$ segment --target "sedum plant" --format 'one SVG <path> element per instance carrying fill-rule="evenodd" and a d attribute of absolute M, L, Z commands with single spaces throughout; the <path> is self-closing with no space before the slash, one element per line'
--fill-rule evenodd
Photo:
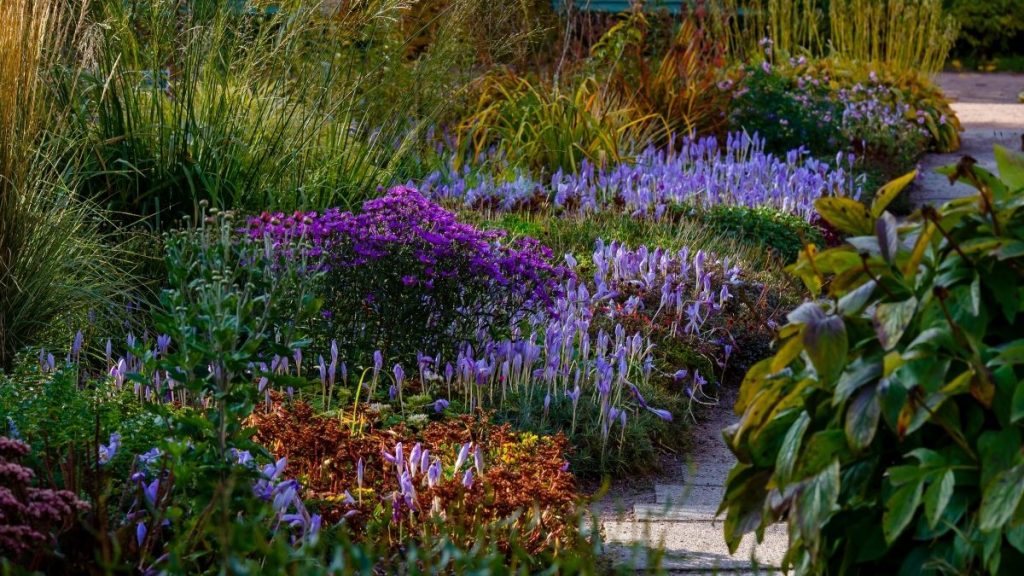
<path fill-rule="evenodd" d="M 725 431 L 726 442 L 739 461 L 730 474 L 721 510 L 726 512 L 725 535 L 734 550 L 745 532 L 761 532 L 773 522 L 788 521 L 790 546 L 785 563 L 798 574 L 1020 573 L 1024 568 L 1024 443 L 1024 321 L 1021 284 L 1024 262 L 1024 157 L 996 148 L 1000 178 L 980 168 L 969 157 L 943 171 L 952 180 L 964 180 L 980 191 L 976 196 L 954 200 L 938 210 L 927 206 L 900 223 L 884 208 L 913 179 L 913 172 L 883 187 L 870 207 L 846 198 L 822 198 L 815 204 L 823 217 L 850 237 L 846 245 L 821 252 L 809 245 L 790 271 L 804 282 L 816 299 L 794 310 L 780 333 L 776 354 L 753 366 L 743 382 L 735 410 L 742 420 Z"/>

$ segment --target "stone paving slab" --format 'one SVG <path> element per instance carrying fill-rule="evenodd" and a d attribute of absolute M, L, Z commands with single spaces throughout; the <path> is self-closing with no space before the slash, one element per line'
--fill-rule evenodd
<path fill-rule="evenodd" d="M 935 173 L 935 168 L 957 163 L 962 156 L 969 155 L 978 160 L 980 166 L 996 172 L 993 147 L 996 143 L 1012 150 L 1020 150 L 1024 145 L 1024 105 L 1018 101 L 1018 94 L 1024 91 L 1024 74 L 942 73 L 934 78 L 953 101 L 952 106 L 965 130 L 961 135 L 961 149 L 951 154 L 930 154 L 921 161 L 919 178 L 910 192 L 910 201 L 916 206 L 929 204 L 938 206 L 954 198 L 975 194 L 975 190 L 964 184 L 951 185 L 946 177 Z"/>
<path fill-rule="evenodd" d="M 704 521 L 688 522 L 659 522 L 625 521 L 627 522 L 605 522 L 604 529 L 609 549 L 618 559 L 628 561 L 637 568 L 643 568 L 650 553 L 646 548 L 663 551 L 661 568 L 674 571 L 687 570 L 705 571 L 712 570 L 756 570 L 758 566 L 766 568 L 779 568 L 788 546 L 788 536 L 784 525 L 773 525 L 766 530 L 764 542 L 758 544 L 753 534 L 746 535 L 735 554 L 730 554 L 722 533 L 722 524 Z M 635 547 L 631 545 L 642 541 L 646 546 Z"/>

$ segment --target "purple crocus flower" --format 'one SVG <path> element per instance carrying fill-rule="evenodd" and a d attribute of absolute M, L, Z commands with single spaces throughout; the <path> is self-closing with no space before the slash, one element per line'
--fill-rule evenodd
<path fill-rule="evenodd" d="M 164 355 L 168 353 L 171 342 L 171 336 L 164 334 L 162 334 L 157 337 L 157 350 L 159 354 Z"/>
<path fill-rule="evenodd" d="M 152 505 L 156 503 L 159 487 L 159 479 L 155 479 L 147 485 L 143 485 L 143 493 L 148 503 Z"/>
<path fill-rule="evenodd" d="M 434 487 L 439 483 L 441 476 L 441 464 L 439 459 L 436 459 L 430 466 L 427 471 L 427 481 L 429 487 Z"/>
<path fill-rule="evenodd" d="M 121 435 L 116 432 L 110 435 L 109 441 L 107 445 L 100 444 L 98 451 L 98 460 L 101 465 L 109 463 L 115 456 L 120 446 L 121 440 Z"/>
<path fill-rule="evenodd" d="M 447 399 L 437 399 L 434 403 L 434 407 L 435 413 L 441 413 L 449 407 L 450 403 Z"/>
<path fill-rule="evenodd" d="M 474 452 L 474 464 L 478 473 L 482 475 L 484 472 L 484 463 L 483 456 L 481 448 L 478 443 Z"/>
<path fill-rule="evenodd" d="M 465 443 L 461 448 L 455 463 L 453 473 L 457 473 L 465 462 L 469 454 L 472 445 L 471 441 L 470 443 Z"/>
<path fill-rule="evenodd" d="M 463 486 L 468 489 L 471 489 L 473 485 L 473 468 L 469 468 L 463 476 L 462 483 Z"/>
<path fill-rule="evenodd" d="M 141 521 L 137 523 L 136 530 L 136 538 L 138 546 L 141 547 L 145 539 L 148 532 L 147 527 L 145 523 Z"/>

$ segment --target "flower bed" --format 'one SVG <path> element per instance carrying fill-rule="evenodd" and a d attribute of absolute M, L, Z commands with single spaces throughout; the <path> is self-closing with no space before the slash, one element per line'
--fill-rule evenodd
<path fill-rule="evenodd" d="M 844 154 L 837 158 L 835 166 L 807 156 L 805 149 L 794 149 L 782 158 L 766 151 L 764 138 L 734 132 L 728 136 L 723 146 L 714 138 L 681 138 L 666 149 L 647 149 L 632 162 L 601 168 L 585 162 L 577 173 L 557 172 L 546 180 L 538 175 L 522 172 L 511 180 L 497 179 L 490 175 L 432 174 L 423 184 L 424 191 L 437 199 L 457 199 L 470 206 L 501 210 L 517 210 L 545 206 L 570 213 L 591 213 L 601 210 L 622 210 L 634 215 L 660 218 L 675 204 L 769 206 L 811 219 L 813 212 L 813 200 L 823 196 L 839 195 L 855 197 L 859 195 L 859 187 L 849 165 L 850 159 Z"/>

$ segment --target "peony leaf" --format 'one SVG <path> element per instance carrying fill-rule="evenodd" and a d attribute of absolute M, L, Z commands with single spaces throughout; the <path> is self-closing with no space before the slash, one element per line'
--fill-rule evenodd
<path fill-rule="evenodd" d="M 994 145 L 994 154 L 1001 180 L 1008 186 L 1011 192 L 1024 188 L 1024 154 L 1012 151 L 1000 145 Z"/>
<path fill-rule="evenodd" d="M 815 200 L 815 207 L 818 212 L 827 222 L 840 231 L 851 236 L 860 236 L 872 234 L 872 225 L 873 219 L 867 207 L 861 203 L 849 198 L 841 197 L 826 197 Z"/>
<path fill-rule="evenodd" d="M 1001 529 L 1012 517 L 1024 493 L 1021 488 L 1024 484 L 1024 464 L 1019 464 L 1010 469 L 1002 471 L 995 476 L 984 488 L 979 516 L 980 522 L 980 528 L 983 532 Z"/>
<path fill-rule="evenodd" d="M 925 513 L 929 526 L 934 529 L 941 518 L 952 496 L 955 485 L 955 477 L 952 469 L 947 469 L 938 481 L 934 479 L 924 495 Z"/>
<path fill-rule="evenodd" d="M 877 336 L 884 349 L 888 351 L 895 347 L 903 335 L 913 319 L 917 304 L 916 298 L 911 298 L 901 302 L 879 304 L 876 308 L 874 316 L 874 325 Z"/>
<path fill-rule="evenodd" d="M 880 418 L 881 409 L 876 387 L 863 388 L 850 404 L 847 410 L 845 424 L 845 431 L 849 445 L 855 450 L 862 450 L 869 447 L 875 436 Z"/>
<path fill-rule="evenodd" d="M 819 377 L 819 381 L 830 385 L 838 378 L 846 364 L 848 349 L 848 338 L 845 325 L 841 317 L 835 315 L 811 320 L 806 326 L 803 335 L 803 342 L 807 353 Z"/>
<path fill-rule="evenodd" d="M 921 502 L 923 483 L 919 481 L 900 486 L 886 501 L 882 524 L 886 542 L 891 545 L 907 527 L 913 518 L 916 510 Z"/>
<path fill-rule="evenodd" d="M 918 172 L 915 170 L 891 181 L 881 187 L 876 194 L 872 202 L 871 209 L 871 215 L 876 218 L 879 218 L 888 206 L 917 176 Z"/>

